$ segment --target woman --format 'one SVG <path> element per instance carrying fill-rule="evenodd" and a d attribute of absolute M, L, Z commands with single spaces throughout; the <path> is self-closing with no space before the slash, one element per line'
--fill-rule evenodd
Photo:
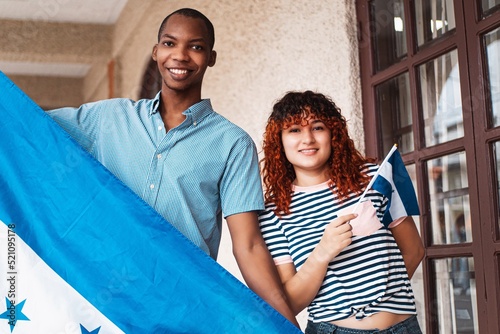
<path fill-rule="evenodd" d="M 346 121 L 332 100 L 321 94 L 306 91 L 288 93 L 274 105 L 266 127 L 263 145 L 264 157 L 262 161 L 266 208 L 259 217 L 262 234 L 273 257 L 293 311 L 297 314 L 307 306 L 309 314 L 306 334 L 319 333 L 384 333 L 386 329 L 401 330 L 397 333 L 420 333 L 413 294 L 409 280 L 423 257 L 423 247 L 412 217 L 401 217 L 385 228 L 381 223 L 387 204 L 387 198 L 372 189 L 365 194 L 366 201 L 356 205 L 361 194 L 379 167 L 358 152 L 348 134 Z M 355 206 L 357 214 L 351 213 Z"/>

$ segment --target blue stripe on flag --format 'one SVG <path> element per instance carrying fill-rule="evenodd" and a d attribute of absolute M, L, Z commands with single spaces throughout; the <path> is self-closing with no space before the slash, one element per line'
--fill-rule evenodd
<path fill-rule="evenodd" d="M 126 333 L 300 333 L 300 331 L 238 280 L 187 239 L 80 147 L 46 114 L 4 75 L 0 72 L 0 196 L 0 220 L 7 224 L 15 223 L 17 234 L 60 276 Z M 31 299 L 26 295 L 26 306 Z M 57 322 L 57 313 L 52 320 Z"/>
<path fill-rule="evenodd" d="M 372 185 L 372 189 L 376 190 L 388 198 L 387 208 L 381 223 L 387 226 L 393 221 L 401 217 L 408 216 L 419 215 L 420 213 L 416 196 L 412 182 L 400 154 L 397 148 L 380 167 L 378 176 Z"/>

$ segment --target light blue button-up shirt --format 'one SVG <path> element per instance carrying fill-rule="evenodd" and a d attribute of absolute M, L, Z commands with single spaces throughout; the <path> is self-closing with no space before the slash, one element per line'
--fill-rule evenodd
<path fill-rule="evenodd" d="M 153 99 L 144 99 L 136 102 L 128 99 L 113 99 L 85 104 L 78 108 L 64 108 L 48 111 L 49 115 L 65 129 L 73 138 L 122 181 L 189 239 L 216 260 L 221 235 L 222 213 L 226 217 L 238 213 L 261 210 L 264 206 L 255 144 L 247 133 L 214 111 L 209 100 L 202 100 L 184 112 L 186 119 L 178 126 L 166 132 L 159 110 L 159 94 Z"/>

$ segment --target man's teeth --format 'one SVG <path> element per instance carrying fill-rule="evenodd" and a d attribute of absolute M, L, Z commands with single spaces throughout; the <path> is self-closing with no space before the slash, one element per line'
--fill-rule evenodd
<path fill-rule="evenodd" d="M 176 69 L 170 69 L 170 73 L 171 72 L 175 74 L 185 74 L 189 71 L 186 70 Z"/>

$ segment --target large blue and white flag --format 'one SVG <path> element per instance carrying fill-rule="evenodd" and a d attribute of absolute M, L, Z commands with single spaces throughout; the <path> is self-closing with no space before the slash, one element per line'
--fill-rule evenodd
<path fill-rule="evenodd" d="M 416 196 L 412 182 L 396 145 L 395 144 L 380 166 L 377 172 L 372 179 L 371 188 L 379 192 L 388 198 L 387 208 L 381 223 L 387 226 L 393 221 L 399 218 L 407 216 L 419 215 L 419 209 Z"/>
<path fill-rule="evenodd" d="M 0 333 L 36 334 L 53 333 L 103 334 L 116 333 L 301 333 L 298 329 L 207 255 L 189 241 L 79 146 L 47 115 L 0 71 Z"/>

